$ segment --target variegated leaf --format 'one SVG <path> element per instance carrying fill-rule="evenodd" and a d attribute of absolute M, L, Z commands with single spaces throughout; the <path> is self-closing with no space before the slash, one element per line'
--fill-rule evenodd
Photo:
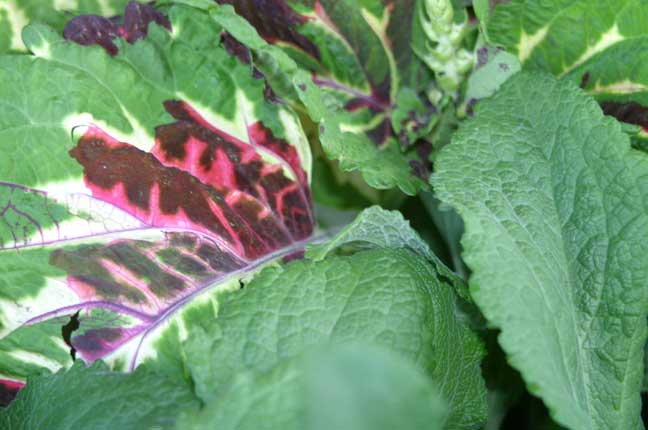
<path fill-rule="evenodd" d="M 184 323 L 202 306 L 214 307 L 220 290 L 239 287 L 239 282 L 274 260 L 299 254 L 312 234 L 314 224 L 309 187 L 310 157 L 308 143 L 292 109 L 267 99 L 268 89 L 251 68 L 230 54 L 222 42 L 222 31 L 205 13 L 183 6 L 171 7 L 167 16 L 147 5 L 130 3 L 121 20 L 107 20 L 97 16 L 81 16 L 69 21 L 62 33 L 38 23 L 25 28 L 24 39 L 33 55 L 0 57 L 0 147 L 7 156 L 0 158 L 0 384 L 5 397 L 19 388 L 26 375 L 55 370 L 71 364 L 70 345 L 86 362 L 101 358 L 121 369 L 132 368 L 167 344 L 181 341 Z M 78 327 L 67 340 L 62 327 L 69 323 L 68 330 Z"/>
<path fill-rule="evenodd" d="M 61 30 L 68 19 L 70 13 L 79 14 L 91 14 L 96 13 L 106 16 L 113 16 L 122 13 L 124 6 L 131 0 L 0 0 L 0 53 L 11 51 L 25 52 L 26 48 L 21 37 L 22 28 L 30 22 L 42 22 Z"/>
<path fill-rule="evenodd" d="M 538 1 L 514 0 L 497 7 L 488 24 L 488 34 L 491 40 L 517 55 L 525 68 L 546 70 L 564 79 L 573 81 L 599 101 L 605 113 L 632 124 L 648 127 L 648 70 L 645 66 L 648 55 L 648 16 L 645 3 L 639 0 L 616 0 L 604 2 L 548 0 Z M 645 139 L 648 135 L 644 131 L 636 137 Z"/>
<path fill-rule="evenodd" d="M 410 140 L 406 131 L 399 133 L 401 124 L 409 123 L 410 118 L 395 118 L 398 90 L 407 85 L 420 90 L 429 80 L 428 72 L 414 55 L 410 47 L 411 32 L 417 25 L 414 15 L 414 2 L 410 0 L 397 0 L 386 2 L 375 0 L 366 2 L 321 0 L 302 2 L 289 0 L 273 1 L 219 0 L 221 4 L 230 6 L 251 24 L 265 41 L 281 48 L 294 63 L 282 69 L 291 76 L 290 69 L 297 67 L 310 75 L 310 80 L 322 91 L 322 102 L 328 113 L 325 123 L 334 128 L 326 135 L 320 131 L 320 139 L 328 156 L 339 161 L 344 170 L 360 170 L 368 183 L 375 188 L 399 187 L 408 194 L 412 194 L 425 185 L 429 174 L 429 160 Z M 213 12 L 212 16 L 227 29 L 240 28 L 241 23 L 233 19 L 228 9 L 209 5 L 210 1 L 189 1 Z M 308 87 L 303 85 L 275 85 L 281 96 L 293 101 L 300 100 L 310 109 L 302 94 Z M 416 127 L 424 129 L 436 110 L 433 106 L 425 106 L 425 113 L 421 116 L 417 109 L 411 109 L 410 114 L 416 116 Z M 268 66 L 263 55 L 257 55 L 256 64 L 271 76 L 274 65 Z M 251 47 L 259 45 L 250 41 L 250 34 L 245 34 L 239 41 Z M 417 108 L 423 101 L 412 102 Z M 399 127 L 393 127 L 395 119 Z"/>

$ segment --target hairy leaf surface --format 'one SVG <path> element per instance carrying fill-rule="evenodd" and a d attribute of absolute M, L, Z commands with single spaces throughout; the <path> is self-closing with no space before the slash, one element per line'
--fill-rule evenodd
<path fill-rule="evenodd" d="M 309 246 L 306 252 L 306 256 L 314 260 L 321 260 L 338 248 L 356 245 L 361 248 L 402 248 L 409 249 L 423 257 L 432 263 L 440 276 L 444 277 L 445 281 L 451 283 L 459 294 L 465 299 L 470 300 L 465 282 L 455 274 L 438 258 L 399 212 L 395 211 L 387 211 L 377 206 L 373 206 L 363 211 L 355 220 L 347 226 L 334 238 L 325 244 Z"/>
<path fill-rule="evenodd" d="M 409 250 L 385 248 L 359 252 L 347 257 L 332 256 L 320 261 L 297 261 L 282 267 L 272 267 L 263 271 L 241 290 L 226 293 L 219 297 L 218 318 L 195 318 L 196 326 L 190 333 L 184 347 L 184 356 L 198 395 L 207 403 L 222 396 L 236 374 L 242 371 L 270 372 L 276 364 L 323 344 L 342 344 L 361 341 L 382 346 L 405 356 L 427 372 L 438 387 L 450 410 L 445 428 L 452 429 L 474 428 L 485 420 L 485 391 L 480 371 L 480 362 L 483 352 L 479 338 L 455 315 L 455 293 L 451 286 L 439 280 L 432 265 L 425 259 Z"/>
<path fill-rule="evenodd" d="M 499 340 L 514 367 L 520 370 L 529 390 L 543 399 L 558 422 L 572 429 L 640 429 L 640 399 L 647 310 L 648 250 L 646 202 L 648 157 L 630 148 L 629 140 L 615 120 L 604 117 L 596 103 L 572 84 L 558 81 L 547 75 L 523 73 L 512 78 L 497 95 L 479 105 L 475 118 L 465 124 L 438 159 L 438 170 L 432 182 L 441 200 L 455 207 L 464 220 L 466 232 L 462 240 L 465 261 L 473 272 L 470 282 L 471 295 L 491 323 L 502 330 Z"/>
<path fill-rule="evenodd" d="M 161 375 L 142 368 L 130 374 L 123 374 L 109 371 L 103 363 L 98 362 L 87 369 L 84 364 L 78 363 L 66 372 L 29 378 L 28 384 L 19 394 L 17 399 L 7 409 L 0 411 L 0 428 L 16 430 L 46 429 L 51 430 L 75 430 L 81 427 L 96 430 L 122 429 L 126 430 L 157 429 L 174 429 L 177 415 L 181 410 L 196 408 L 199 404 L 189 387 L 175 384 Z"/>
<path fill-rule="evenodd" d="M 266 428 L 321 430 L 333 428 L 344 430 L 369 430 L 403 428 L 441 430 L 445 419 L 445 405 L 431 381 L 412 364 L 397 355 L 375 347 L 353 345 L 322 350 L 314 354 L 287 360 L 266 373 L 245 372 L 238 375 L 224 395 L 213 400 L 199 414 L 189 413 L 180 421 L 179 427 L 186 430 L 229 429 L 258 429 L 261 422 Z"/>

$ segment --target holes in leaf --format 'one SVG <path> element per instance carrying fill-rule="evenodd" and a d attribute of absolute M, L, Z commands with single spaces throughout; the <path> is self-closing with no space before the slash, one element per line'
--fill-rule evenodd
<path fill-rule="evenodd" d="M 71 342 L 71 337 L 72 333 L 78 329 L 80 324 L 79 323 L 79 310 L 73 315 L 71 316 L 69 322 L 65 325 L 61 327 L 61 331 L 64 342 L 70 347 L 70 354 L 73 361 L 76 359 L 76 350 Z"/>

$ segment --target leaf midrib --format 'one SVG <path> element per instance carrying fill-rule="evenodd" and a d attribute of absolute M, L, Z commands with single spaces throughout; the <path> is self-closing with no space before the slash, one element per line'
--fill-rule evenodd
<path fill-rule="evenodd" d="M 584 358 L 581 353 L 582 340 L 578 331 L 578 326 L 574 318 L 576 310 L 573 292 L 573 287 L 577 284 L 574 279 L 574 275 L 570 269 L 568 264 L 563 266 L 563 275 L 569 284 L 568 296 L 565 302 L 571 310 L 570 315 L 574 334 L 579 344 L 577 349 L 578 369 L 582 381 L 588 380 L 583 365 Z M 544 285 L 537 276 L 536 271 L 529 265 L 527 256 L 517 244 L 511 232 L 498 221 L 497 217 L 491 217 L 495 225 L 508 236 L 526 265 L 541 293 L 547 309 L 551 309 L 549 302 L 546 298 L 546 293 Z M 500 188 L 499 192 L 519 226 L 521 226 L 538 253 L 545 261 L 546 267 L 551 267 L 540 245 L 519 217 L 506 193 Z M 550 165 L 548 165 L 549 169 L 548 179 L 552 180 L 551 197 L 553 213 L 556 221 L 560 220 L 559 213 L 556 205 L 555 190 Z M 559 232 L 560 236 L 560 256 L 563 262 L 569 263 L 566 252 L 564 235 L 561 227 Z M 561 360 L 568 376 L 573 374 L 569 371 L 570 367 L 565 361 L 565 356 L 563 342 L 558 341 L 562 353 Z M 572 399 L 578 404 L 579 397 L 575 391 L 576 385 L 570 378 L 569 385 Z M 551 318 L 554 330 L 558 335 L 562 332 L 556 324 L 556 319 Z M 585 405 L 590 412 L 591 410 L 588 391 L 583 389 L 587 396 Z M 494 160 L 500 158 L 490 145 L 490 150 Z M 589 420 L 589 428 L 593 428 L 591 414 L 588 414 Z M 517 170 L 523 177 L 528 178 L 527 173 Z M 492 214 L 491 210 L 483 206 L 486 211 Z M 534 145 L 531 149 L 539 149 Z M 552 151 L 556 144 L 554 140 Z M 549 158 L 545 157 L 548 163 Z M 488 188 L 486 183 L 484 188 Z"/>

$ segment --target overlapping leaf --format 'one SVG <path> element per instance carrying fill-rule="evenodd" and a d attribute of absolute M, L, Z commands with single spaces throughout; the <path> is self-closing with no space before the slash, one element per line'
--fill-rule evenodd
<path fill-rule="evenodd" d="M 454 273 L 438 258 L 399 212 L 383 210 L 379 207 L 375 206 L 365 210 L 351 223 L 334 238 L 326 244 L 309 246 L 306 252 L 307 257 L 316 260 L 321 260 L 338 248 L 357 244 L 364 248 L 407 248 L 428 260 L 436 269 L 439 275 L 447 282 L 454 286 L 457 293 L 463 298 L 470 301 L 466 284 L 459 276 Z"/>
<path fill-rule="evenodd" d="M 71 364 L 69 349 L 61 337 L 61 327 L 77 312 L 80 326 L 72 335 L 71 346 L 87 361 L 104 358 L 121 368 L 132 368 L 148 354 L 156 355 L 155 339 L 169 326 L 168 321 L 197 303 L 211 303 L 214 297 L 201 295 L 204 291 L 238 286 L 238 280 L 272 260 L 300 250 L 313 231 L 313 220 L 308 183 L 310 158 L 307 141 L 292 110 L 267 100 L 264 81 L 254 77 L 252 69 L 232 56 L 221 44 L 221 29 L 202 12 L 181 6 L 171 8 L 167 17 L 149 6 L 130 4 L 121 22 L 86 15 L 69 22 L 64 36 L 43 24 L 27 27 L 23 37 L 33 55 L 0 57 L 0 147 L 7 156 L 0 158 L 0 378 L 8 389 L 15 388 L 26 375 L 59 368 Z"/>
<path fill-rule="evenodd" d="M 263 374 L 258 384 L 272 390 L 274 377 L 286 374 L 281 371 L 273 376 L 269 374 L 287 361 L 322 345 L 338 345 L 362 341 L 394 351 L 414 362 L 432 379 L 449 408 L 445 429 L 475 429 L 484 422 L 486 413 L 485 389 L 480 367 L 483 350 L 480 340 L 461 319 L 455 311 L 456 296 L 452 286 L 440 280 L 432 265 L 423 257 L 408 249 L 405 243 L 395 241 L 377 249 L 361 251 L 345 256 L 332 256 L 320 261 L 304 260 L 264 270 L 241 290 L 224 293 L 219 297 L 218 318 L 214 318 L 214 307 L 204 306 L 200 315 L 194 315 L 187 340 L 182 347 L 185 371 L 190 373 L 197 394 L 207 404 L 214 404 L 219 399 L 229 402 L 230 388 L 238 376 L 248 371 Z M 269 404 L 253 398 L 248 402 L 261 404 L 259 414 L 268 412 Z"/>
<path fill-rule="evenodd" d="M 39 22 L 48 24 L 57 29 L 61 30 L 69 18 L 69 14 L 99 14 L 105 16 L 112 16 L 120 14 L 125 6 L 130 0 L 84 0 L 68 1 L 46 0 L 3 0 L 0 4 L 0 54 L 10 51 L 23 52 L 27 50 L 22 41 L 21 34 L 23 27 L 31 22 Z"/>
<path fill-rule="evenodd" d="M 484 352 L 480 340 L 455 312 L 456 296 L 451 286 L 440 279 L 425 257 L 425 246 L 405 222 L 395 214 L 374 208 L 356 221 L 353 226 L 315 256 L 320 257 L 349 239 L 349 231 L 366 231 L 365 237 L 377 248 L 314 260 L 306 259 L 267 268 L 239 288 L 219 293 L 216 307 L 212 297 L 203 296 L 171 321 L 155 343 L 157 356 L 129 375 L 107 372 L 100 364 L 84 370 L 80 365 L 59 374 L 32 378 L 12 405 L 0 413 L 0 425 L 43 425 L 53 429 L 67 429 L 76 418 L 100 428 L 110 423 L 103 409 L 89 414 L 105 396 L 107 404 L 120 408 L 119 425 L 129 429 L 155 422 L 161 428 L 207 428 L 218 422 L 220 426 L 244 427 L 265 424 L 273 428 L 316 428 L 333 423 L 351 428 L 408 425 L 421 426 L 421 419 L 434 428 L 473 429 L 485 422 L 486 394 L 479 364 Z M 186 392 L 189 386 L 204 406 L 198 412 Z M 176 408 L 168 408 L 167 389 L 176 386 L 172 399 L 179 401 Z M 384 219 L 387 235 L 376 228 L 375 220 Z M 360 342 L 370 348 L 348 348 L 347 344 Z M 86 380 L 93 389 L 88 393 L 79 388 Z M 447 413 L 440 414 L 440 399 L 447 405 Z M 174 427 L 175 418 L 182 415 L 183 419 Z M 55 403 L 42 401 L 50 395 Z M 406 417 L 396 411 L 409 410 Z M 333 394 L 336 398 L 321 404 Z"/>
<path fill-rule="evenodd" d="M 615 120 L 604 117 L 596 103 L 574 85 L 543 74 L 520 73 L 504 85 L 500 92 L 481 104 L 475 118 L 464 125 L 440 155 L 433 184 L 441 200 L 454 206 L 465 221 L 464 257 L 473 274 L 470 280 L 470 292 L 488 320 L 502 331 L 499 340 L 512 365 L 520 371 L 530 391 L 543 399 L 558 422 L 572 429 L 641 429 L 640 402 L 648 297 L 646 286 L 648 275 L 648 217 L 646 203 L 648 160 L 644 154 L 630 148 L 630 142 Z"/>
<path fill-rule="evenodd" d="M 578 1 L 537 1 L 515 0 L 498 6 L 488 24 L 488 33 L 493 42 L 516 54 L 526 68 L 543 69 L 578 84 L 601 102 L 605 112 L 623 121 L 648 127 L 647 106 L 648 102 L 648 71 L 646 67 L 648 56 L 648 19 L 645 3 L 639 0 L 616 0 L 604 2 Z"/>
<path fill-rule="evenodd" d="M 249 21 L 264 40 L 281 48 L 286 58 L 268 65 L 267 56 L 276 57 L 276 51 L 267 50 L 248 31 L 253 31 L 248 23 L 231 16 L 228 8 L 218 8 L 206 1 L 188 1 L 212 12 L 212 16 L 238 39 L 257 53 L 256 63 L 272 81 L 277 64 L 289 81 L 287 85 L 273 84 L 281 96 L 293 101 L 300 100 L 316 122 L 323 120 L 317 113 L 326 113 L 327 120 L 323 122 L 325 133 L 320 129 L 320 139 L 328 156 L 339 161 L 344 170 L 360 170 L 368 183 L 375 188 L 399 187 L 411 195 L 424 185 L 429 172 L 427 156 L 417 154 L 404 126 L 424 129 L 436 109 L 418 100 L 408 103 L 403 97 L 398 101 L 399 90 L 408 85 L 419 91 L 429 79 L 428 73 L 410 49 L 411 33 L 416 26 L 413 1 L 405 0 L 387 2 L 371 1 L 361 4 L 351 1 L 272 1 L 252 2 L 241 0 L 224 0 L 219 3 L 233 6 L 234 10 Z M 310 99 L 303 94 L 313 82 L 322 91 L 317 100 Z M 294 68 L 307 74 L 308 85 L 294 81 Z M 397 111 L 397 100 L 403 109 Z M 405 89 L 408 95 L 416 92 Z"/>

